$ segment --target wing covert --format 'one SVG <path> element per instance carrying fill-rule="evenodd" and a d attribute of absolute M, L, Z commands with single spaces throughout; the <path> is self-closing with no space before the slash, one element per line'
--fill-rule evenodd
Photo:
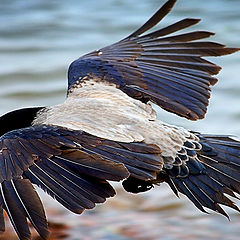
<path fill-rule="evenodd" d="M 157 104 L 164 109 L 191 120 L 196 120 L 204 118 L 210 96 L 210 86 L 215 84 L 218 80 L 212 76 L 220 71 L 220 67 L 202 58 L 206 56 L 219 56 L 233 53 L 240 49 L 234 48 L 228 48 L 221 44 L 208 41 L 196 41 L 213 35 L 213 33 L 205 31 L 196 31 L 173 35 L 171 34 L 196 24 L 200 21 L 199 19 L 187 18 L 163 28 L 144 35 L 141 35 L 157 24 L 171 9 L 176 1 L 170 0 L 161 8 L 141 27 L 126 38 L 116 43 L 85 55 L 76 60 L 70 65 L 68 73 L 68 90 L 70 91 L 73 86 L 78 85 L 93 78 L 95 76 L 102 81 L 115 85 L 128 95 L 136 99 L 146 102 L 149 100 Z"/>
<path fill-rule="evenodd" d="M 28 218 L 44 240 L 48 237 L 48 231 L 47 222 L 42 203 L 31 183 L 36 184 L 65 207 L 76 213 L 80 213 L 87 209 L 94 208 L 96 203 L 103 203 L 106 199 L 115 195 L 115 191 L 107 180 L 118 181 L 127 178 L 130 174 L 138 179 L 149 180 L 156 178 L 157 174 L 162 168 L 163 163 L 160 155 L 161 151 L 156 145 L 149 145 L 142 143 L 124 143 L 116 142 L 99 138 L 81 131 L 74 131 L 56 126 L 39 126 L 41 125 L 11 131 L 3 135 L 0 140 L 0 210 L 4 209 L 7 213 L 20 239 L 30 239 L 30 233 L 27 221 Z M 4 222 L 3 217 L 1 214 L 0 229 L 4 229 Z"/>

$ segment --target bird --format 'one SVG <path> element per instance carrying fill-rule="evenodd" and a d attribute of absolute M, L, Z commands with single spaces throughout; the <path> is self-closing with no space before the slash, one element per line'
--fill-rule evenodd
<path fill-rule="evenodd" d="M 203 57 L 228 55 L 240 50 L 240 48 L 232 48 L 216 42 L 202 40 L 213 35 L 210 31 L 187 31 L 183 33 L 178 32 L 198 23 L 200 19 L 186 18 L 162 28 L 152 30 L 172 9 L 177 0 L 168 0 L 145 24 L 123 39 L 111 45 L 84 55 L 71 63 L 68 70 L 68 87 L 65 102 L 52 106 L 24 108 L 9 112 L 0 116 L 0 231 L 4 233 L 5 227 L 3 209 L 7 214 L 20 240 L 31 239 L 28 220 L 43 240 L 49 237 L 48 223 L 42 202 L 35 189 L 37 185 L 67 209 L 80 215 L 85 209 L 92 209 L 97 204 L 105 202 L 107 198 L 115 196 L 115 191 L 109 181 L 121 182 L 124 189 L 130 193 L 146 192 L 165 181 L 176 195 L 183 194 L 200 210 L 205 213 L 207 208 L 228 217 L 227 212 L 219 205 L 224 205 L 239 211 L 238 207 L 228 196 L 236 198 L 240 191 L 240 141 L 228 135 L 212 135 L 187 130 L 181 127 L 168 124 L 158 119 L 152 104 L 157 105 L 167 111 L 193 121 L 203 119 L 207 111 L 211 88 L 218 81 L 215 76 L 221 68 Z"/>

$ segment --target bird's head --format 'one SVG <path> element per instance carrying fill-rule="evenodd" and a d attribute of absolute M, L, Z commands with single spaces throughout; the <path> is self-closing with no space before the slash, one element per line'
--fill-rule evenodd
<path fill-rule="evenodd" d="M 25 108 L 12 111 L 5 114 L 0 117 L 0 136 L 1 136 L 6 133 L 13 130 L 22 128 L 29 127 L 36 116 L 37 112 L 44 108 L 42 107 L 34 107 L 32 108 Z"/>

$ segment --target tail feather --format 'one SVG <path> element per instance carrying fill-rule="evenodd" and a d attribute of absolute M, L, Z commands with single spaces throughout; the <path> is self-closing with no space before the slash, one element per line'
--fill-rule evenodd
<path fill-rule="evenodd" d="M 157 173 L 157 178 L 155 179 L 145 180 L 136 175 L 132 174 L 135 171 L 131 171 L 131 177 L 123 181 L 123 186 L 126 191 L 134 193 L 142 192 L 150 190 L 153 186 L 153 184 L 158 184 L 162 182 L 166 182 L 177 196 L 179 196 L 179 192 L 187 196 L 198 209 L 205 213 L 207 213 L 205 208 L 210 209 L 223 215 L 229 218 L 228 215 L 222 207 L 222 205 L 229 207 L 239 212 L 240 210 L 229 197 L 239 199 L 236 193 L 240 195 L 240 142 L 227 136 L 206 135 L 194 134 L 199 138 L 190 139 L 185 142 L 182 148 L 178 153 L 171 167 L 164 165 L 162 170 Z"/>
<path fill-rule="evenodd" d="M 240 142 L 227 136 L 205 135 L 198 135 L 202 147 L 200 150 L 195 149 L 196 153 L 196 157 L 190 156 L 188 161 L 184 163 L 188 170 L 188 175 L 181 178 L 181 174 L 174 175 L 174 171 L 170 170 L 171 171 L 166 170 L 165 174 L 159 174 L 158 179 L 161 179 L 167 182 L 176 195 L 178 195 L 178 191 L 184 194 L 192 201 L 195 206 L 203 212 L 206 212 L 205 208 L 207 208 L 220 213 L 228 218 L 227 214 L 220 205 L 224 205 L 234 209 L 240 212 L 239 208 L 234 203 L 228 196 L 239 199 L 235 193 L 240 194 Z M 179 169 L 181 169 L 180 165 Z"/>
<path fill-rule="evenodd" d="M 181 179 L 177 178 L 172 181 L 175 183 L 176 187 L 178 190 L 180 192 L 187 196 L 193 203 L 197 208 L 203 212 L 207 213 L 205 209 L 204 209 L 202 205 L 201 200 L 199 200 L 197 196 L 189 189 L 189 186 L 186 186 L 186 185 Z"/>
<path fill-rule="evenodd" d="M 239 169 L 240 163 L 240 142 L 227 136 L 200 135 L 200 141 L 202 145 L 208 144 L 209 147 L 207 151 L 203 149 L 198 153 L 198 157 L 200 161 L 204 164 L 208 171 L 210 176 L 235 192 L 240 193 L 240 167 Z"/>
<path fill-rule="evenodd" d="M 232 201 L 223 194 L 224 193 L 220 188 L 218 192 L 216 189 L 211 188 L 211 184 L 207 184 L 204 182 L 204 179 L 202 182 L 201 178 L 197 177 L 190 176 L 189 179 L 196 185 L 200 187 L 202 191 L 208 195 L 212 200 L 213 201 L 217 203 L 220 203 L 227 206 L 234 208 L 235 210 L 239 211 L 238 207 L 235 205 L 234 205 L 233 201 Z M 207 178 L 207 183 L 209 182 L 210 183 L 212 181 L 208 179 Z"/>

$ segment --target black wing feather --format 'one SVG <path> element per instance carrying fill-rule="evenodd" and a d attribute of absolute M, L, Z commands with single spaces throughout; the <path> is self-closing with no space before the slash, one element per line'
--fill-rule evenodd
<path fill-rule="evenodd" d="M 169 0 L 150 18 L 147 22 L 133 33 L 126 38 L 129 38 L 136 37 L 140 35 L 150 29 L 154 26 L 160 21 L 169 13 L 176 2 L 176 0 Z"/>
<path fill-rule="evenodd" d="M 3 208 L 1 206 L 0 211 L 0 232 L 4 232 L 5 230 L 5 224 L 3 212 Z M 2 204 L 2 199 L 0 199 L 0 200 Z"/>
<path fill-rule="evenodd" d="M 46 239 L 48 235 L 47 222 L 42 204 L 36 192 L 30 183 L 36 184 L 65 207 L 76 213 L 81 213 L 86 209 L 90 209 L 94 207 L 96 203 L 103 203 L 106 199 L 115 195 L 115 191 L 107 180 L 118 181 L 126 178 L 130 175 L 146 180 L 153 179 L 162 168 L 163 162 L 160 156 L 161 151 L 156 145 L 148 145 L 144 143 L 123 143 L 102 139 L 91 135 L 81 131 L 73 131 L 55 126 L 34 126 L 30 127 L 11 131 L 0 137 L 0 184 L 1 188 L 0 197 L 0 205 L 7 213 L 20 239 L 30 239 L 30 233 L 27 221 L 28 218 L 42 238 Z M 4 230 L 4 220 L 2 216 L 0 219 L 0 229 Z"/>
<path fill-rule="evenodd" d="M 140 28 L 122 40 L 114 44 L 93 52 L 87 54 L 73 62 L 70 66 L 68 72 L 68 93 L 70 93 L 72 88 L 84 81 L 91 79 L 98 81 L 106 81 L 114 84 L 128 95 L 144 102 L 150 100 L 166 110 L 187 118 L 193 120 L 204 118 L 207 108 L 208 102 L 210 95 L 210 86 L 215 84 L 218 80 L 212 76 L 220 71 L 220 67 L 202 58 L 204 56 L 219 56 L 233 53 L 240 49 L 234 48 L 228 48 L 221 44 L 212 42 L 202 41 L 195 41 L 209 37 L 215 33 L 204 31 L 196 31 L 173 35 L 168 35 L 198 23 L 200 19 L 187 18 L 163 28 L 143 35 L 141 35 L 157 24 L 171 9 L 176 1 L 169 0 Z"/>

